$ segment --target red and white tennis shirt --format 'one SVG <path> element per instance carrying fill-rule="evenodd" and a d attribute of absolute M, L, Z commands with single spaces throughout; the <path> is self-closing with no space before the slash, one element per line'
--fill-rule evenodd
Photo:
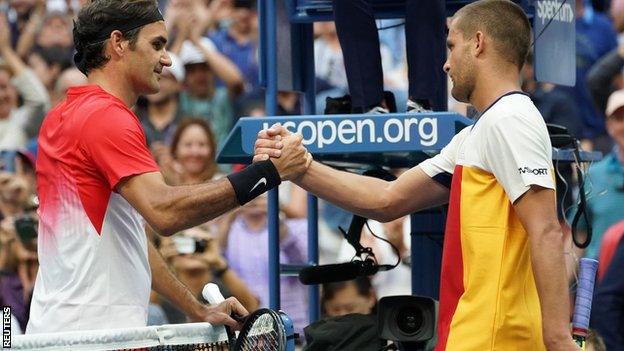
<path fill-rule="evenodd" d="M 35 285 L 27 333 L 86 330 L 146 326 L 151 279 L 146 240 L 142 216 L 114 189 L 122 178 L 159 170 L 146 147 L 145 136 L 137 118 L 121 101 L 94 84 L 70 89 L 65 100 L 50 112 L 45 119 L 40 132 L 38 144 L 39 149 L 36 170 L 40 204 L 39 213 L 40 217 L 38 247 L 40 266 Z"/>

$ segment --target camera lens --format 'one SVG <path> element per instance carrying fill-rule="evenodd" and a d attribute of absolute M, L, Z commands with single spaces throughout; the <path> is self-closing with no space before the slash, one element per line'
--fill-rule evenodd
<path fill-rule="evenodd" d="M 423 316 L 422 312 L 419 308 L 413 307 L 407 307 L 400 310 L 397 315 L 397 325 L 400 331 L 404 333 L 409 335 L 413 335 L 419 332 L 423 324 Z"/>

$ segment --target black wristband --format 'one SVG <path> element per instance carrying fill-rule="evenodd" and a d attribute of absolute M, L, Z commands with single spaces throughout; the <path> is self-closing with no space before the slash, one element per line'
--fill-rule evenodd
<path fill-rule="evenodd" d="M 227 176 L 233 187 L 238 201 L 241 206 L 268 190 L 273 188 L 281 183 L 281 178 L 277 170 L 272 161 L 268 160 L 257 162 L 252 164 L 240 171 Z"/>

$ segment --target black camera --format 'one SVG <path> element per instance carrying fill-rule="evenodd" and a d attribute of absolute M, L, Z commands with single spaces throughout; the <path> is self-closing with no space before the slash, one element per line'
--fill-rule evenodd
<path fill-rule="evenodd" d="M 36 251 L 36 244 L 38 233 L 38 221 L 34 214 L 25 214 L 20 216 L 15 219 L 14 224 L 15 230 L 19 239 L 26 249 L 33 251 Z"/>
<path fill-rule="evenodd" d="M 435 344 L 436 334 L 437 314 L 438 304 L 435 300 L 428 297 L 407 296 L 389 296 L 380 299 L 378 307 L 378 320 L 379 336 L 383 339 L 398 342 L 400 350 L 432 350 Z"/>
<path fill-rule="evenodd" d="M 175 236 L 173 239 L 174 244 L 178 253 L 182 254 L 186 254 L 203 253 L 207 248 L 208 244 L 208 240 L 204 239 L 198 239 L 193 237 L 185 236 Z"/>

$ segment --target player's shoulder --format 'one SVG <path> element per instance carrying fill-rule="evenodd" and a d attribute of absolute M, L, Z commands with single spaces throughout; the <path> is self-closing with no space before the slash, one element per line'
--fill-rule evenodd
<path fill-rule="evenodd" d="M 135 114 L 122 102 L 113 96 L 102 91 L 103 92 L 97 92 L 90 96 L 85 97 L 79 109 L 75 110 L 85 118 L 85 122 L 90 125 L 101 128 L 127 126 L 132 126 L 140 124 Z"/>
<path fill-rule="evenodd" d="M 505 129 L 514 128 L 534 127 L 537 126 L 545 128 L 545 123 L 541 114 L 528 95 L 521 92 L 515 92 L 504 95 L 491 105 L 487 110 L 483 112 L 478 123 L 482 125 L 482 128 L 501 128 Z"/>

